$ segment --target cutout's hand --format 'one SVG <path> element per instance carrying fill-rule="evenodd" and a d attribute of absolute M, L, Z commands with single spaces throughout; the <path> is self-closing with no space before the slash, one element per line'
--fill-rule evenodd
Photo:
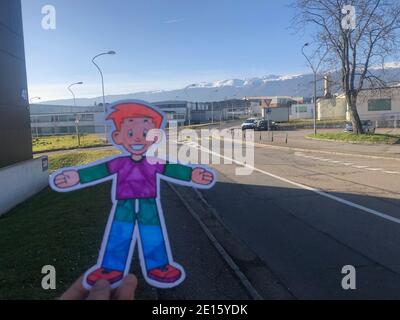
<path fill-rule="evenodd" d="M 54 179 L 54 183 L 57 187 L 61 189 L 65 189 L 70 188 L 79 184 L 80 180 L 78 172 L 75 170 L 67 170 L 69 171 L 64 171 L 60 174 L 55 177 Z"/>
<path fill-rule="evenodd" d="M 209 185 L 214 181 L 214 177 L 213 173 L 202 168 L 195 168 L 192 173 L 192 181 L 197 184 L 202 185 Z"/>
<path fill-rule="evenodd" d="M 83 277 L 79 278 L 60 298 L 62 300 L 135 300 L 135 293 L 137 286 L 137 278 L 133 275 L 128 275 L 123 281 L 120 287 L 116 290 L 112 290 L 109 283 L 105 280 L 101 280 L 96 283 L 90 291 L 87 291 L 82 285 L 82 281 Z"/>

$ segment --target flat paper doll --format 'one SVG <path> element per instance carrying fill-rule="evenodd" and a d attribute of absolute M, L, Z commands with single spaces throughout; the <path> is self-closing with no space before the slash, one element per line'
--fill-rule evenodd
<path fill-rule="evenodd" d="M 101 183 L 108 180 L 113 180 L 112 196 L 113 206 L 104 236 L 97 264 L 85 273 L 83 284 L 89 290 L 99 279 L 106 279 L 114 289 L 119 286 L 122 280 L 129 272 L 134 248 L 137 242 L 143 275 L 148 283 L 158 288 L 172 288 L 183 282 L 185 278 L 185 273 L 183 268 L 173 260 L 164 221 L 161 205 L 159 187 L 160 178 L 183 185 L 206 189 L 212 187 L 215 183 L 215 174 L 209 169 L 202 167 L 193 167 L 146 157 L 149 148 L 159 142 L 157 137 L 149 141 L 149 132 L 154 129 L 164 129 L 166 120 L 165 115 L 155 107 L 142 101 L 122 101 L 112 105 L 107 120 L 112 121 L 114 128 L 110 136 L 110 140 L 117 147 L 123 150 L 123 155 L 99 161 L 86 166 L 63 169 L 51 175 L 50 184 L 53 189 L 59 192 L 68 192 Z"/>

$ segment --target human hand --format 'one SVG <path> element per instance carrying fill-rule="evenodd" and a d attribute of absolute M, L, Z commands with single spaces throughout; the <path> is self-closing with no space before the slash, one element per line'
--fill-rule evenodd
<path fill-rule="evenodd" d="M 214 178 L 214 174 L 211 172 L 203 168 L 195 168 L 192 173 L 192 181 L 197 184 L 202 185 L 209 185 L 213 182 Z"/>
<path fill-rule="evenodd" d="M 61 297 L 60 300 L 135 300 L 135 293 L 137 286 L 137 278 L 133 275 L 128 275 L 122 282 L 119 288 L 113 291 L 108 281 L 104 280 L 100 280 L 94 285 L 90 291 L 87 290 L 83 287 L 82 282 L 83 276 L 78 279 Z"/>
<path fill-rule="evenodd" d="M 70 188 L 79 184 L 80 180 L 79 174 L 78 171 L 74 170 L 66 170 L 56 176 L 55 175 L 54 182 L 55 186 L 61 189 L 65 189 Z"/>

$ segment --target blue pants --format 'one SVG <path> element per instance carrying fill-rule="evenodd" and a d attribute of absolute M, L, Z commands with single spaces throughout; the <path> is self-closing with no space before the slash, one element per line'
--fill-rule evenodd
<path fill-rule="evenodd" d="M 118 201 L 113 222 L 108 237 L 106 249 L 103 258 L 102 267 L 109 270 L 124 271 L 128 262 L 129 253 L 132 243 L 132 237 L 137 223 L 139 230 L 139 235 L 142 247 L 145 266 L 148 271 L 157 268 L 162 268 L 169 264 L 165 240 L 160 221 L 156 200 L 148 198 L 149 199 L 142 199 L 122 200 Z"/>

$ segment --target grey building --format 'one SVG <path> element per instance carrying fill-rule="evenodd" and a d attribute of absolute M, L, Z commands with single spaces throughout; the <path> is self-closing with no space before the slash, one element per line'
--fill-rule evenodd
<path fill-rule="evenodd" d="M 1 0 L 0 3 L 0 133 L 0 144 L 3 150 L 0 154 L 0 167 L 7 166 L 19 162 L 32 159 L 32 144 L 31 142 L 27 82 L 24 49 L 23 27 L 22 23 L 21 4 L 19 0 Z"/>
<path fill-rule="evenodd" d="M 0 0 L 0 143 L 2 150 L 0 154 L 0 215 L 7 213 L 10 209 L 42 190 L 48 183 L 48 157 L 41 157 L 33 159 L 27 86 L 26 68 L 25 64 L 23 30 L 20 0 Z"/>
<path fill-rule="evenodd" d="M 31 129 L 32 136 L 63 135 L 68 135 L 78 133 L 76 132 L 87 134 L 95 133 L 100 134 L 104 134 L 105 128 L 105 118 L 103 106 L 84 107 L 78 106 L 62 106 L 54 105 L 32 104 L 30 107 Z"/>

